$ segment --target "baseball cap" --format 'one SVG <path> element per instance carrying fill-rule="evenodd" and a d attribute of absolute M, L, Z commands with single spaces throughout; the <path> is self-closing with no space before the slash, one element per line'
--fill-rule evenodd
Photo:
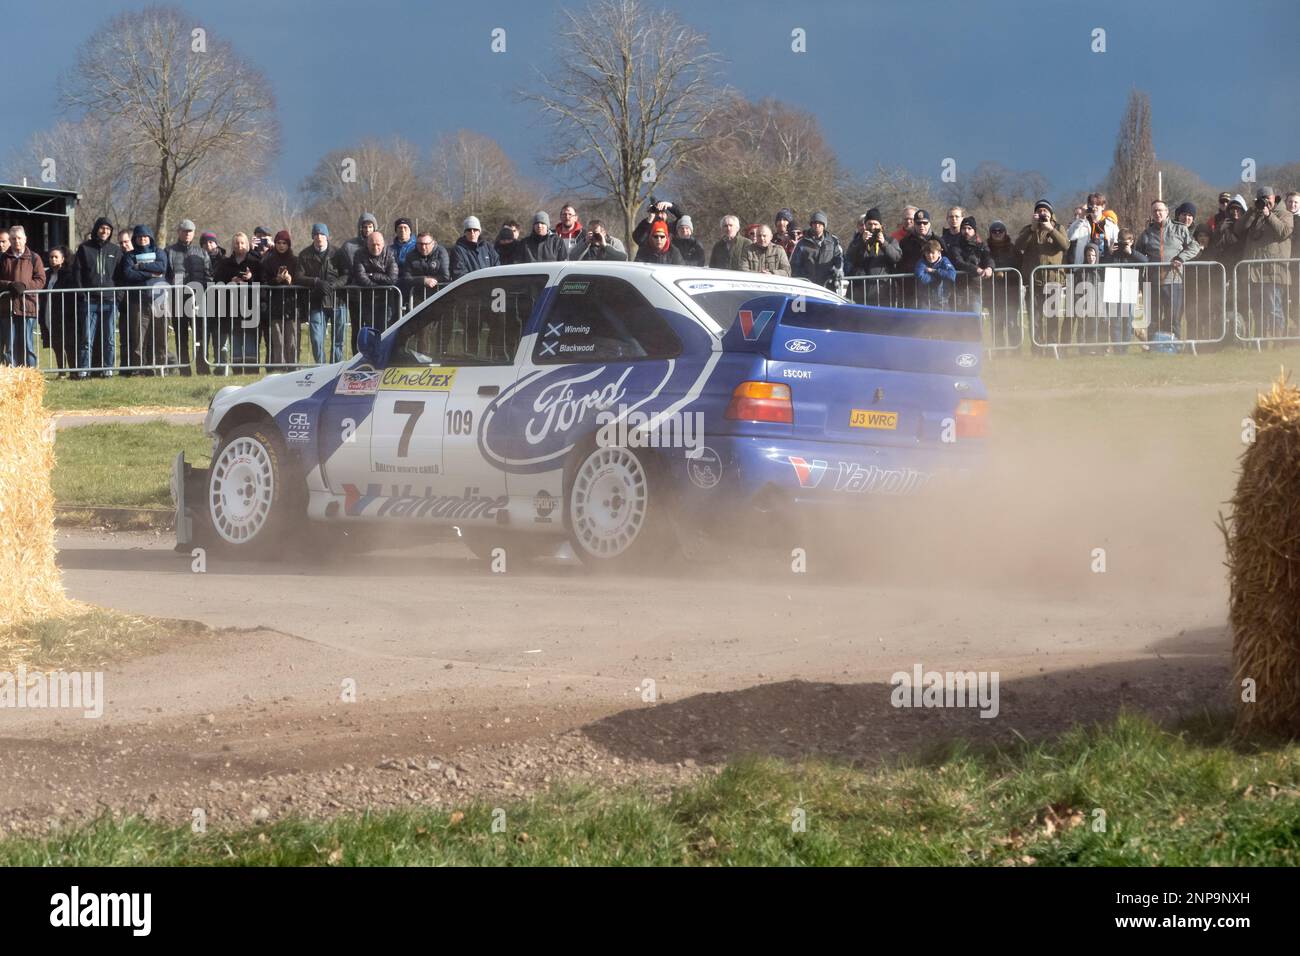
<path fill-rule="evenodd" d="M 930 222 L 930 217 L 928 211 L 919 208 L 913 216 L 913 222 Z"/>

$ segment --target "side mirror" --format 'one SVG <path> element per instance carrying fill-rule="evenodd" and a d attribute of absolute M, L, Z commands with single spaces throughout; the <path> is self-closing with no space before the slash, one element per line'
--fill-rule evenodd
<path fill-rule="evenodd" d="M 363 326 L 358 333 L 358 349 L 368 364 L 377 368 L 380 364 L 381 338 L 377 330 L 369 326 Z"/>

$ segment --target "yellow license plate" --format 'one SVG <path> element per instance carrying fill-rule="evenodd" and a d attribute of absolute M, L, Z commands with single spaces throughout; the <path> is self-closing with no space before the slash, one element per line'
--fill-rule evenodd
<path fill-rule="evenodd" d="M 898 423 L 898 412 L 860 409 L 852 409 L 849 422 L 850 427 L 891 430 L 896 430 Z"/>

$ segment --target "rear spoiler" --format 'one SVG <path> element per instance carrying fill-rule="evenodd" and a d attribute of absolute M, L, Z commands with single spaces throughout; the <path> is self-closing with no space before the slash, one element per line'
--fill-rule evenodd
<path fill-rule="evenodd" d="M 982 318 L 978 313 L 919 310 L 858 305 L 795 295 L 765 295 L 746 302 L 722 339 L 725 350 L 758 352 L 775 361 L 828 364 L 959 375 L 977 375 L 982 351 Z"/>

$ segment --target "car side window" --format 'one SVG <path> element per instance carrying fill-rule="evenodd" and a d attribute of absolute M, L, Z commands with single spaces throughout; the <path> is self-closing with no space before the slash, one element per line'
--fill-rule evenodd
<path fill-rule="evenodd" d="M 579 361 L 627 361 L 673 358 L 681 354 L 681 343 L 669 324 L 632 284 L 622 278 L 600 275 L 566 275 L 555 290 L 551 306 L 544 317 L 533 355 L 534 364 L 558 364 Z"/>
<path fill-rule="evenodd" d="M 513 364 L 523 330 L 546 285 L 547 275 L 486 277 L 466 283 L 436 299 L 412 316 L 397 332 L 389 364 L 398 367 L 441 366 L 488 366 Z"/>

